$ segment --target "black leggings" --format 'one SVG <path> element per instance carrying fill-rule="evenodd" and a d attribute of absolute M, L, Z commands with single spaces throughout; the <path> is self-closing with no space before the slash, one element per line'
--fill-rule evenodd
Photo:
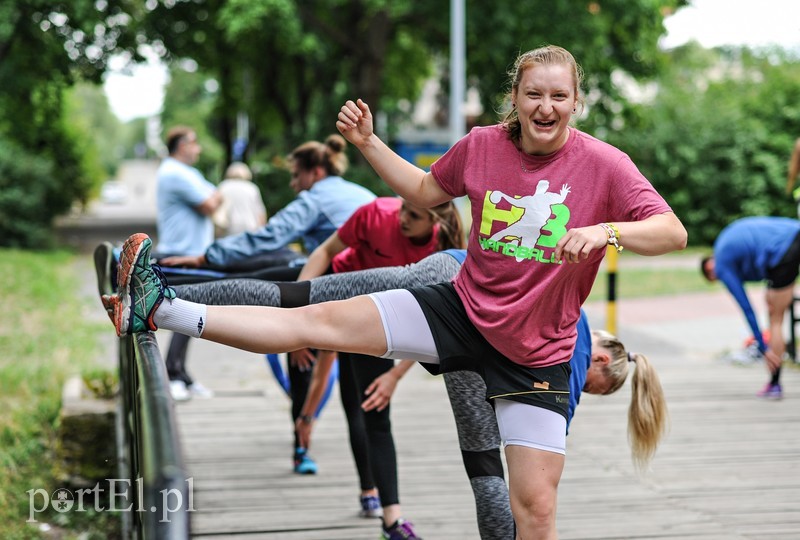
<path fill-rule="evenodd" d="M 348 353 L 338 353 L 339 363 L 339 380 L 341 399 L 348 424 L 351 447 L 358 472 L 362 491 L 377 487 L 382 505 L 399 504 L 396 453 L 391 429 L 390 404 L 381 411 L 374 410 L 367 412 L 362 410 L 361 405 L 366 389 L 374 379 L 390 370 L 394 364 L 393 360 Z"/>

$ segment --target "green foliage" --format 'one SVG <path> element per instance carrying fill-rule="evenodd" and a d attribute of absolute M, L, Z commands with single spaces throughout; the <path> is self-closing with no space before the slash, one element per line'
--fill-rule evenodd
<path fill-rule="evenodd" d="M 686 0 L 614 0 L 580 3 L 561 1 L 544 4 L 533 0 L 521 1 L 495 5 L 476 1 L 467 2 L 467 55 L 469 79 L 475 81 L 484 102 L 484 114 L 479 123 L 494 123 L 508 88 L 508 73 L 519 53 L 547 44 L 562 45 L 573 54 L 585 72 L 584 91 L 592 111 L 583 126 L 590 131 L 610 126 L 613 114 L 622 100 L 619 90 L 612 82 L 612 74 L 619 69 L 636 77 L 657 73 L 661 57 L 657 46 L 659 37 L 664 33 L 663 19 L 665 15 L 686 4 Z"/>
<path fill-rule="evenodd" d="M 81 119 L 79 100 L 75 96 L 65 97 L 65 92 L 75 81 L 83 79 L 99 81 L 110 51 L 131 50 L 135 47 L 131 15 L 137 12 L 139 3 L 127 0 L 53 2 L 46 0 L 20 0 L 0 4 L 0 78 L 3 82 L 3 90 L 0 94 L 0 185 L 0 246 L 42 247 L 47 245 L 53 218 L 69 210 L 75 201 L 85 204 L 112 164 L 99 162 L 106 149 L 95 149 L 95 135 Z"/>
<path fill-rule="evenodd" d="M 79 289 L 74 256 L 63 252 L 36 253 L 0 248 L 0 304 L 15 307 L 0 312 L 0 409 L 3 413 L 0 417 L 0 538 L 37 538 L 41 533 L 25 521 L 28 517 L 28 489 L 43 489 L 50 493 L 60 487 L 51 467 L 62 389 L 67 377 L 78 371 L 89 369 L 97 355 L 100 336 L 108 331 L 107 320 L 102 325 L 86 319 L 88 309 L 100 309 L 99 305 L 90 307 L 74 293 Z M 83 532 L 87 538 L 113 538 L 118 527 L 117 516 L 105 516 L 51 513 L 39 515 L 40 521 L 57 524 L 75 533 Z"/>
<path fill-rule="evenodd" d="M 438 15 L 440 7 L 446 9 L 446 2 L 419 3 L 378 0 L 350 2 L 265 0 L 261 1 L 230 0 L 226 2 L 197 2 L 190 6 L 184 3 L 155 5 L 142 24 L 148 36 L 164 43 L 171 59 L 192 58 L 221 85 L 213 120 L 214 132 L 225 148 L 229 148 L 235 131 L 237 112 L 247 112 L 250 122 L 250 151 L 256 153 L 265 148 L 280 148 L 275 152 L 282 155 L 304 140 L 323 138 L 335 130 L 335 116 L 344 100 L 356 94 L 389 113 L 399 98 L 415 98 L 425 77 L 430 73 L 432 39 L 439 40 L 438 50 L 447 44 Z"/>
<path fill-rule="evenodd" d="M 92 393 L 94 397 L 101 399 L 111 399 L 117 395 L 119 388 L 119 377 L 117 371 L 110 370 L 93 366 L 93 367 L 86 369 L 82 372 L 81 377 L 85 385 Z"/>
<path fill-rule="evenodd" d="M 141 25 L 148 38 L 164 44 L 167 59 L 177 66 L 189 57 L 198 63 L 200 71 L 220 84 L 210 112 L 202 99 L 195 100 L 195 122 L 204 121 L 221 145 L 227 162 L 236 132 L 236 115 L 246 113 L 249 120 L 248 163 L 269 162 L 307 140 L 321 140 L 333 131 L 337 112 L 346 99 L 361 97 L 388 119 L 389 137 L 409 114 L 403 104 L 416 102 L 424 81 L 439 68 L 446 79 L 450 44 L 449 1 L 413 2 L 409 0 L 312 0 L 301 2 L 289 0 L 197 0 L 193 2 L 151 3 Z M 564 44 L 571 49 L 590 75 L 586 88 L 593 91 L 595 101 L 589 129 L 609 123 L 612 116 L 604 111 L 618 108 L 619 93 L 611 82 L 611 71 L 621 68 L 635 75 L 651 74 L 658 68 L 657 40 L 663 32 L 663 16 L 671 10 L 687 3 L 683 0 L 620 0 L 582 5 L 562 1 L 548 4 L 546 11 L 534 0 L 524 0 L 509 4 L 466 2 L 467 38 L 467 71 L 470 82 L 480 90 L 486 113 L 480 123 L 493 123 L 507 80 L 507 69 L 519 52 L 546 43 Z M 174 92 L 187 92 L 174 80 L 167 92 L 168 104 Z M 448 83 L 444 80 L 442 97 L 446 98 Z"/>
<path fill-rule="evenodd" d="M 191 62 L 187 62 L 190 68 L 175 66 L 170 70 L 170 81 L 166 89 L 161 122 L 164 135 L 174 125 L 186 125 L 195 130 L 203 150 L 196 167 L 201 170 L 209 181 L 216 183 L 221 180 L 225 165 L 225 151 L 214 135 L 214 108 L 217 103 L 215 91 L 208 89 L 216 86 L 216 80 L 204 73 L 196 70 Z"/>
<path fill-rule="evenodd" d="M 122 125 L 120 130 L 119 145 L 122 149 L 121 159 L 144 159 L 142 158 L 154 159 L 158 157 L 156 149 L 150 148 L 147 144 L 148 119 L 144 118 L 135 118 Z"/>
<path fill-rule="evenodd" d="M 55 167 L 54 162 L 46 157 L 26 152 L 21 146 L 0 135 L 0 244 L 10 246 L 49 245 L 49 228 L 52 217 L 42 213 L 41 202 L 47 197 L 47 193 L 56 189 L 53 171 Z"/>
<path fill-rule="evenodd" d="M 70 115 L 64 112 L 62 85 L 44 83 L 33 90 L 29 98 L 33 106 L 33 113 L 26 123 L 27 129 L 5 134 L 0 131 L 0 246 L 45 247 L 50 243 L 50 232 L 53 219 L 69 210 L 75 201 L 86 203 L 92 190 L 101 182 L 105 175 L 93 144 L 93 140 L 85 125 L 70 120 Z"/>
<path fill-rule="evenodd" d="M 607 140 L 625 150 L 671 205 L 688 229 L 690 244 L 710 245 L 724 226 L 738 218 L 751 215 L 768 215 L 797 216 L 793 204 L 785 193 L 786 169 L 793 142 L 800 134 L 800 61 L 778 51 L 753 52 L 746 49 L 704 50 L 694 44 L 672 51 L 668 68 L 658 80 L 658 97 L 651 103 L 635 105 L 624 112 L 624 128 L 608 134 Z"/>
<path fill-rule="evenodd" d="M 101 86 L 84 82 L 80 82 L 69 89 L 66 94 L 67 114 L 69 124 L 80 126 L 80 137 L 88 136 L 87 140 L 91 142 L 87 147 L 86 152 L 92 163 L 86 166 L 93 168 L 99 165 L 102 169 L 99 175 L 106 178 L 114 176 L 124 152 L 123 142 L 123 126 L 117 117 L 112 113 L 105 95 Z"/>

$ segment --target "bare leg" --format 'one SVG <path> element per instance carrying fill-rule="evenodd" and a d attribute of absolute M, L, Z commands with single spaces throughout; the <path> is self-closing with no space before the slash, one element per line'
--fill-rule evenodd
<path fill-rule="evenodd" d="M 556 520 L 557 488 L 565 462 L 565 455 L 518 445 L 508 445 L 505 450 L 509 473 L 509 489 L 512 511 L 517 527 L 517 537 L 521 540 L 557 540 Z"/>
<path fill-rule="evenodd" d="M 292 309 L 252 306 L 208 306 L 206 322 L 201 338 L 260 354 L 292 351 L 305 347 L 382 356 L 387 350 L 387 344 L 379 312 L 373 301 L 368 296 L 358 296 L 351 299 L 306 306 Z"/>
<path fill-rule="evenodd" d="M 768 289 L 766 293 L 766 298 L 768 309 L 770 329 L 770 343 L 768 344 L 773 357 L 769 353 L 766 356 L 769 371 L 773 373 L 780 367 L 785 351 L 785 343 L 783 335 L 783 325 L 784 315 L 793 301 L 794 287 L 791 285 L 781 289 Z"/>

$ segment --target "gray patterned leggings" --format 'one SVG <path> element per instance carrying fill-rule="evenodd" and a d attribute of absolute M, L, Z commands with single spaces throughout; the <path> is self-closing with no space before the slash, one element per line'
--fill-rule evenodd
<path fill-rule="evenodd" d="M 272 282 L 248 279 L 221 280 L 175 287 L 179 297 L 185 300 L 210 305 L 248 305 L 292 307 L 335 300 L 392 289 L 422 286 L 451 280 L 460 269 L 460 262 L 445 252 L 434 254 L 415 264 L 403 267 L 391 267 L 322 276 L 306 282 Z M 472 372 L 463 371 L 443 374 L 455 420 L 463 461 L 474 493 L 479 531 L 483 540 L 512 540 L 515 535 L 500 451 L 500 439 L 493 409 L 485 400 L 485 386 L 480 376 Z"/>

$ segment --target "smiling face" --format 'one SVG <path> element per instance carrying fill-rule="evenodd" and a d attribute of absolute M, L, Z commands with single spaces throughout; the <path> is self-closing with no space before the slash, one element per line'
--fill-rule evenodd
<path fill-rule="evenodd" d="M 566 64 L 533 64 L 525 69 L 518 85 L 512 96 L 512 102 L 517 111 L 520 124 L 520 147 L 524 152 L 534 155 L 546 155 L 558 151 L 568 140 L 568 125 L 577 103 L 576 86 L 572 67 Z"/>

